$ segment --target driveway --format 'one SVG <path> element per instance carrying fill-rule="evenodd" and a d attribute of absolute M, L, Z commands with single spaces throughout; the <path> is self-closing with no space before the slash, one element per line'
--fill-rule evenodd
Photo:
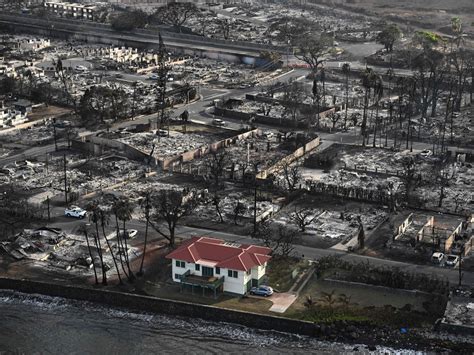
<path fill-rule="evenodd" d="M 277 313 L 284 313 L 294 302 L 297 298 L 297 295 L 292 293 L 275 293 L 267 299 L 273 302 L 273 304 L 270 308 L 269 311 Z"/>

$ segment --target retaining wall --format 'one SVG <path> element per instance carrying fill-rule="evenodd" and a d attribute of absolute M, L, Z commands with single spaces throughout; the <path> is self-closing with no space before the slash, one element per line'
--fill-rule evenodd
<path fill-rule="evenodd" d="M 249 137 L 258 135 L 259 130 L 257 129 L 242 133 L 233 137 L 227 138 L 223 140 L 205 145 L 191 151 L 188 151 L 166 159 L 159 159 L 161 166 L 164 170 L 173 169 L 173 166 L 177 163 L 181 164 L 182 163 L 191 161 L 199 158 L 208 154 L 212 152 L 216 152 L 226 147 L 236 143 L 238 141 L 243 140 Z"/>
<path fill-rule="evenodd" d="M 284 127 L 307 128 L 308 126 L 307 122 L 298 121 L 295 127 L 295 121 L 291 119 L 283 118 L 261 115 L 256 115 L 252 113 L 249 113 L 216 107 L 214 109 L 214 114 L 218 116 L 230 118 L 240 120 L 247 121 L 252 118 L 258 123 Z M 335 112 L 335 107 L 327 110 L 320 113 L 320 117 L 323 118 L 327 116 L 330 112 Z"/>
<path fill-rule="evenodd" d="M 128 158 L 132 160 L 138 161 L 143 163 L 149 161 L 147 160 L 151 158 L 150 165 L 153 166 L 158 166 L 158 160 L 154 157 L 150 157 L 147 153 L 141 151 L 125 143 L 115 140 L 92 135 L 90 136 L 83 137 L 79 140 L 72 140 L 72 148 L 90 152 L 91 154 L 98 155 L 102 155 L 104 151 L 104 146 L 110 149 L 114 149 L 119 151 Z"/>
<path fill-rule="evenodd" d="M 260 172 L 257 176 L 257 178 L 262 179 L 266 179 L 269 175 L 277 172 L 283 169 L 286 164 L 290 164 L 303 156 L 320 145 L 320 139 L 321 138 L 317 137 L 311 141 L 307 143 L 302 147 L 299 148 L 291 154 L 285 157 L 277 163 L 270 167 Z"/>
<path fill-rule="evenodd" d="M 57 297 L 100 303 L 116 307 L 125 307 L 136 311 L 151 312 L 175 316 L 195 317 L 210 321 L 227 322 L 260 329 L 288 332 L 311 336 L 316 333 L 316 325 L 313 323 L 266 315 L 227 309 L 212 306 L 202 305 L 179 301 L 169 300 L 146 296 L 118 292 L 114 291 L 48 283 L 36 281 L 5 278 L 0 278 L 0 289 L 7 289 L 30 294 L 34 293 Z"/>

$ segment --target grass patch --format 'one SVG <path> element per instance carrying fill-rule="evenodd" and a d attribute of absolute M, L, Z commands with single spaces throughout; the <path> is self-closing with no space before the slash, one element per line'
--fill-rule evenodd
<path fill-rule="evenodd" d="M 241 298 L 235 297 L 214 304 L 215 306 L 224 308 L 233 309 L 250 312 L 259 313 L 268 313 L 269 308 L 272 306 L 272 302 L 268 300 L 263 299 L 249 298 L 245 297 Z"/>
<path fill-rule="evenodd" d="M 269 285 L 281 292 L 285 292 L 288 291 L 297 279 L 298 275 L 307 270 L 310 265 L 308 261 L 300 259 L 287 257 L 286 258 L 275 256 L 271 258 L 268 264 L 267 270 L 269 281 Z M 293 278 L 293 271 L 297 269 L 297 274 L 295 278 Z"/>
<path fill-rule="evenodd" d="M 314 306 L 304 310 L 293 311 L 295 310 L 290 310 L 284 315 L 290 318 L 320 323 L 331 323 L 344 320 L 345 321 L 357 322 L 381 326 L 390 326 L 395 328 L 402 327 L 431 327 L 438 317 L 429 314 L 416 311 L 405 311 L 390 306 L 380 307 L 369 307 L 363 308 L 355 306 L 350 306 L 344 308 L 340 307 Z"/>
<path fill-rule="evenodd" d="M 328 323 L 342 320 L 360 322 L 376 325 L 386 325 L 394 327 L 418 327 L 431 326 L 444 313 L 445 299 L 438 295 L 393 292 L 388 289 L 375 288 L 368 285 L 354 285 L 334 284 L 330 282 L 313 278 L 307 285 L 295 303 L 285 312 L 285 316 L 292 318 L 315 322 Z"/>

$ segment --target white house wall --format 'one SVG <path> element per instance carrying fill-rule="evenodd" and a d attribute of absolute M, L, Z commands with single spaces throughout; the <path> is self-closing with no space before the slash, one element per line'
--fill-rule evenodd
<path fill-rule="evenodd" d="M 238 278 L 228 277 L 228 269 L 224 268 L 220 268 L 220 273 L 218 276 L 215 272 L 215 267 L 214 270 L 214 276 L 219 277 L 225 276 L 223 287 L 224 292 L 239 294 L 244 294 L 247 292 L 246 285 L 252 279 L 260 279 L 265 273 L 265 266 L 254 267 L 249 275 L 245 271 L 233 270 L 231 271 L 237 271 L 238 275 Z M 199 271 L 195 271 L 195 264 L 191 263 L 185 262 L 185 267 L 183 268 L 176 266 L 176 259 L 172 259 L 172 277 L 174 282 L 180 282 L 179 278 L 175 278 L 176 274 L 181 275 L 185 273 L 189 270 L 191 274 L 195 275 L 202 276 L 202 264 Z"/>
<path fill-rule="evenodd" d="M 253 279 L 257 279 L 258 280 L 265 275 L 266 271 L 266 262 L 264 265 L 256 267 L 252 269 L 252 273 L 251 275 Z"/>
<path fill-rule="evenodd" d="M 225 275 L 224 288 L 224 292 L 227 292 L 239 294 L 245 294 L 246 290 L 245 289 L 245 283 L 244 278 L 245 272 L 236 270 L 238 274 L 238 278 L 229 277 L 228 274 L 228 269 L 221 269 L 221 274 Z"/>

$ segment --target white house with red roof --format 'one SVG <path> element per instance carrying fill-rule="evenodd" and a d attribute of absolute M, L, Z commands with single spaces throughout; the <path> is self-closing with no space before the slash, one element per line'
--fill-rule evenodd
<path fill-rule="evenodd" d="M 172 277 L 175 282 L 191 286 L 194 291 L 194 286 L 212 289 L 215 295 L 217 290 L 237 294 L 244 294 L 252 287 L 260 285 L 265 274 L 267 263 L 270 259 L 271 248 L 252 245 L 237 244 L 207 237 L 193 237 L 165 257 L 172 260 Z"/>

